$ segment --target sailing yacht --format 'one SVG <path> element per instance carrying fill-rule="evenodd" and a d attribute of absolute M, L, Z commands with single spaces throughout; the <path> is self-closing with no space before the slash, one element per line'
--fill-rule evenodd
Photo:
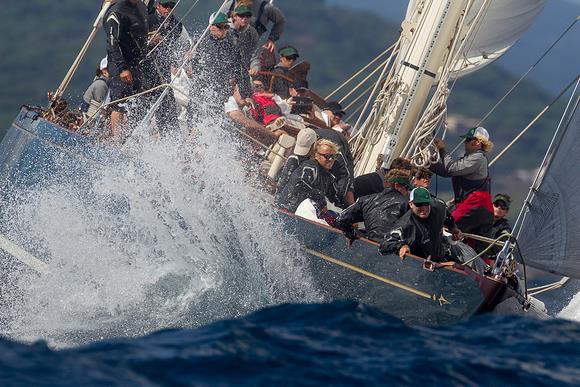
<path fill-rule="evenodd" d="M 348 245 L 341 231 L 281 210 L 275 212 L 289 234 L 298 240 L 308 257 L 308 266 L 317 290 L 325 300 L 354 299 L 376 307 L 412 324 L 441 325 L 463 320 L 480 313 L 528 313 L 538 316 L 547 316 L 544 305 L 529 294 L 525 278 L 518 277 L 516 265 L 530 264 L 551 272 L 578 277 L 580 272 L 574 263 L 576 250 L 574 215 L 565 204 L 573 202 L 573 189 L 561 183 L 559 174 L 565 170 L 558 154 L 575 151 L 580 145 L 573 129 L 578 127 L 578 97 L 575 93 L 528 198 L 522 218 L 517 245 L 507 241 L 496 241 L 504 246 L 502 259 L 497 259 L 495 267 L 482 270 L 466 263 L 450 262 L 436 263 L 422 257 L 410 256 L 403 261 L 397 256 L 380 256 L 377 242 L 362 238 Z M 411 0 L 402 27 L 401 37 L 393 46 L 363 109 L 371 113 L 359 116 L 355 126 L 358 130 L 350 144 L 356 159 L 356 175 L 374 172 L 377 158 L 382 157 L 386 167 L 395 157 L 408 157 L 419 167 L 438 161 L 432 139 L 443 130 L 450 85 L 457 78 L 474 72 L 501 56 L 515 43 L 542 10 L 546 0 Z M 23 107 L 0 145 L 0 184 L 4 185 L 34 185 L 40 175 L 48 173 L 83 174 L 82 166 L 71 171 L 55 167 L 52 160 L 74 157 L 100 158 L 102 154 L 115 151 L 104 147 L 96 150 L 90 139 L 66 129 L 54 105 L 47 109 Z M 43 275 L 49 275 L 46 264 L 3 238 L 3 249 Z M 61 96 L 65 81 L 55 95 Z M 538 239 L 539 233 L 547 238 Z"/>

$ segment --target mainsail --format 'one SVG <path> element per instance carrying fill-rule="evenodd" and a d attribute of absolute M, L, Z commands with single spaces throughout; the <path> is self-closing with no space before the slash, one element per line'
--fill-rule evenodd
<path fill-rule="evenodd" d="M 578 203 L 580 196 L 580 174 L 573 172 L 575 168 L 580 162 L 580 112 L 578 108 L 580 94 L 575 90 L 568 109 L 561 122 L 561 126 L 553 141 L 552 145 L 538 174 L 529 199 L 525 203 L 523 218 L 518 237 L 519 246 L 527 264 L 545 271 L 580 279 L 580 209 Z"/>
<path fill-rule="evenodd" d="M 460 76 L 475 71 L 499 58 L 525 33 L 545 6 L 547 0 L 511 0 L 509 1 L 491 1 L 481 20 L 471 41 L 466 46 L 459 60 L 453 66 L 454 72 L 453 76 Z M 485 5 L 486 0 L 476 0 L 467 15 L 466 24 L 463 28 L 463 34 L 472 25 L 478 13 Z"/>

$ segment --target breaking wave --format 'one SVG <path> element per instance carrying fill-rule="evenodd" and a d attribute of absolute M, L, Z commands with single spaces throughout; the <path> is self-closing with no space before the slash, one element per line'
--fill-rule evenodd
<path fill-rule="evenodd" d="M 222 318 L 238 317 L 269 305 L 317 300 L 297 242 L 285 234 L 263 194 L 251 186 L 258 172 L 250 167 L 249 144 L 242 143 L 228 131 L 228 126 L 214 120 L 208 120 L 198 126 L 196 136 L 163 139 L 134 146 L 90 162 L 83 158 L 61 156 L 55 160 L 56 173 L 47 173 L 33 187 L 19 188 L 10 194 L 11 199 L 2 209 L 2 232 L 10 239 L 49 264 L 49 273 L 40 275 L 12 261 L 2 270 L 3 290 L 0 324 L 2 333 L 14 339 L 27 341 L 42 339 L 57 347 L 80 344 L 114 336 L 134 336 L 169 327 L 194 327 Z"/>

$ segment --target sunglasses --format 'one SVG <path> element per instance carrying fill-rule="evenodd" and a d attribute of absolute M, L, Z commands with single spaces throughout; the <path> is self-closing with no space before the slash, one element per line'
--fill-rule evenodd
<path fill-rule="evenodd" d="M 508 208 L 507 206 L 500 203 L 493 203 L 494 207 L 500 208 L 504 210 L 507 210 Z"/>
<path fill-rule="evenodd" d="M 336 153 L 330 154 L 324 154 L 317 152 L 317 154 L 321 156 L 326 160 L 328 161 L 333 160 L 337 158 L 337 154 Z"/>
<path fill-rule="evenodd" d="M 171 9 L 175 7 L 175 3 L 169 3 L 165 4 L 160 4 L 161 7 Z"/>
<path fill-rule="evenodd" d="M 215 24 L 214 26 L 219 29 L 221 30 L 225 30 L 229 29 L 229 25 L 227 24 Z"/>
<path fill-rule="evenodd" d="M 478 139 L 474 137 L 469 137 L 471 138 L 465 138 L 465 142 L 467 143 Z"/>
<path fill-rule="evenodd" d="M 243 18 L 250 18 L 253 16 L 250 14 L 237 14 L 238 17 Z"/>
<path fill-rule="evenodd" d="M 414 203 L 413 202 L 414 206 L 419 207 L 424 207 L 432 205 L 429 203 Z"/>
<path fill-rule="evenodd" d="M 255 83 L 257 84 L 253 84 L 253 88 L 264 88 L 264 85 L 263 84 L 259 84 Z"/>

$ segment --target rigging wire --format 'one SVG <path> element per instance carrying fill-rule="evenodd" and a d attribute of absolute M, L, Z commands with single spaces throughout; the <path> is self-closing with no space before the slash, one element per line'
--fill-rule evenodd
<path fill-rule="evenodd" d="M 343 104 L 342 103 L 356 91 L 374 75 L 380 70 L 384 67 L 388 60 L 383 62 L 378 66 L 368 75 L 362 80 L 351 90 L 344 96 L 339 100 L 339 103 Z"/>
<path fill-rule="evenodd" d="M 563 126 L 564 118 L 567 111 L 572 110 L 573 113 L 577 109 L 580 102 L 580 96 L 576 96 L 575 102 L 573 102 L 578 89 L 580 85 L 580 79 L 576 84 L 576 85 L 571 97 L 564 111 L 564 113 L 556 129 L 536 175 L 521 209 L 515 222 L 514 229 L 518 230 L 517 235 L 518 239 L 525 219 L 525 215 L 524 211 L 527 205 L 529 206 L 537 189 L 541 183 L 540 177 L 549 164 L 549 155 L 553 154 L 553 148 L 559 146 L 559 141 L 556 143 L 559 133 Z M 569 122 L 564 125 L 565 126 L 569 125 Z M 573 118 L 571 114 L 569 119 Z M 572 109 L 570 107 L 574 105 Z"/>
<path fill-rule="evenodd" d="M 380 58 L 394 48 L 395 44 L 393 44 L 373 59 L 357 72 L 350 77 L 324 98 L 326 100 L 333 96 L 335 94 L 354 79 L 355 78 L 363 72 Z"/>
<path fill-rule="evenodd" d="M 578 15 L 574 20 L 560 35 L 540 56 L 538 60 L 517 80 L 514 84 L 500 99 L 490 110 L 479 122 L 476 126 L 480 126 L 503 102 L 515 89 L 528 75 L 547 55 L 556 45 L 572 28 L 580 18 Z M 460 141 L 453 149 L 449 154 L 454 154 L 464 141 Z"/>
<path fill-rule="evenodd" d="M 572 28 L 580 18 L 580 16 L 576 18 L 544 52 L 536 62 L 530 67 L 506 93 L 491 109 L 479 122 L 476 126 L 480 126 L 495 110 L 512 92 L 532 70 L 540 63 L 543 59 L 552 49 Z"/>
<path fill-rule="evenodd" d="M 545 106 L 527 126 L 502 150 L 489 164 L 490 167 L 513 146 L 540 118 L 550 109 L 569 88 L 576 82 L 580 79 L 580 75 L 576 75 L 576 76 L 549 104 Z"/>
<path fill-rule="evenodd" d="M 171 28 L 167 34 L 163 36 L 161 40 L 146 54 L 146 58 L 151 54 L 164 42 L 177 26 L 182 25 L 183 22 L 188 15 L 193 9 L 197 4 L 200 0 L 195 0 L 194 2 L 186 12 L 181 18 L 178 23 L 177 23 Z M 171 13 L 165 18 L 164 22 L 168 20 L 171 15 Z M 161 26 L 160 26 L 156 33 L 160 30 Z M 176 5 L 172 11 L 177 7 L 177 3 Z"/>

